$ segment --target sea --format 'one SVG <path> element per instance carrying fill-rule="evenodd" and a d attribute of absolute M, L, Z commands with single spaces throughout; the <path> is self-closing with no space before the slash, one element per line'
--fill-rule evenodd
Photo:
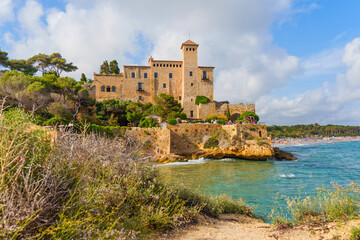
<path fill-rule="evenodd" d="M 317 143 L 300 144 L 280 147 L 283 150 L 293 153 L 299 160 L 293 161 L 277 161 L 272 159 L 265 161 L 251 161 L 247 160 L 230 158 L 220 159 L 208 159 L 204 158 L 193 160 L 186 162 L 179 162 L 161 165 L 159 168 L 165 180 L 170 183 L 183 184 L 188 187 L 199 190 L 206 194 L 213 195 L 225 194 L 235 198 L 241 198 L 249 205 L 253 207 L 256 214 L 261 217 L 266 218 L 270 214 L 272 209 L 279 207 L 286 208 L 286 199 L 290 198 L 298 197 L 302 198 L 316 193 L 316 188 L 331 188 L 333 184 L 338 184 L 344 186 L 354 182 L 360 183 L 360 141 L 343 141 L 339 142 Z"/>

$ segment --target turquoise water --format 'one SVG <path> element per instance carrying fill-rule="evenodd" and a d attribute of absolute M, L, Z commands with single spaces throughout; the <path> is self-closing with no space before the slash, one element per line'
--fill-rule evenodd
<path fill-rule="evenodd" d="M 323 187 L 330 187 L 332 182 L 342 185 L 346 185 L 354 181 L 360 183 L 360 141 L 354 141 L 352 142 L 341 142 L 331 143 L 281 147 L 281 149 L 292 153 L 299 159 L 296 161 L 250 161 L 238 159 L 227 159 L 215 160 L 207 159 L 193 160 L 186 163 L 177 163 L 161 166 L 160 169 L 164 173 L 166 181 L 172 182 L 181 183 L 192 188 L 198 189 L 208 194 L 220 194 L 224 193 L 235 198 L 242 198 L 247 203 L 255 206 L 255 212 L 261 216 L 265 216 L 269 214 L 274 207 L 274 203 L 277 198 L 284 207 L 285 205 L 284 197 L 291 197 L 303 196 L 316 193 L 316 188 Z"/>

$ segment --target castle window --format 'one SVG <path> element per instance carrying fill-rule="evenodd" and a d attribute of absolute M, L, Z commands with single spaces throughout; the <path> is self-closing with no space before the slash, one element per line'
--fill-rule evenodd
<path fill-rule="evenodd" d="M 193 83 L 191 83 L 191 86 L 193 86 Z"/>
<path fill-rule="evenodd" d="M 131 74 L 132 79 L 133 78 L 135 78 L 135 73 L 133 71 Z"/>
<path fill-rule="evenodd" d="M 166 67 L 169 67 L 169 64 L 167 64 Z"/>
<path fill-rule="evenodd" d="M 171 79 L 173 77 L 172 73 L 169 73 L 169 78 Z"/>
<path fill-rule="evenodd" d="M 163 83 L 163 88 L 166 88 L 166 83 Z"/>
<path fill-rule="evenodd" d="M 162 64 L 160 64 L 160 67 L 162 67 Z"/>
<path fill-rule="evenodd" d="M 191 103 L 193 101 L 192 97 L 191 99 Z"/>
<path fill-rule="evenodd" d="M 153 64 L 153 67 L 155 67 L 155 64 Z"/>
<path fill-rule="evenodd" d="M 193 74 L 191 70 L 189 73 L 190 76 L 193 76 Z"/>
<path fill-rule="evenodd" d="M 114 86 L 112 86 L 112 92 L 116 92 L 116 87 Z"/>
<path fill-rule="evenodd" d="M 170 67 L 172 67 L 172 64 L 170 64 Z"/>
<path fill-rule="evenodd" d="M 179 96 L 179 100 L 181 100 L 181 96 Z"/>
<path fill-rule="evenodd" d="M 194 117 L 193 111 L 190 111 L 190 117 Z"/>
<path fill-rule="evenodd" d="M 178 67 L 178 64 L 176 64 L 176 67 Z"/>
<path fill-rule="evenodd" d="M 144 73 L 144 78 L 147 78 L 147 73 Z"/>
<path fill-rule="evenodd" d="M 188 48 L 186 48 L 186 51 L 188 51 Z"/>
<path fill-rule="evenodd" d="M 105 92 L 105 86 L 101 86 L 101 92 Z"/>
<path fill-rule="evenodd" d="M 181 68 L 181 65 L 178 66 Z"/>
<path fill-rule="evenodd" d="M 138 99 L 141 100 L 142 100 L 142 96 L 138 96 Z"/>
<path fill-rule="evenodd" d="M 189 51 L 191 51 L 191 48 L 189 48 Z"/>
<path fill-rule="evenodd" d="M 158 78 L 158 73 L 156 71 L 154 74 L 155 79 L 156 78 Z"/>
<path fill-rule="evenodd" d="M 143 90 L 142 87 L 143 83 L 138 83 L 138 90 L 141 90 L 139 91 Z"/>
<path fill-rule="evenodd" d="M 157 67 L 159 67 L 159 64 L 157 64 Z"/>
<path fill-rule="evenodd" d="M 106 92 L 111 92 L 111 90 L 110 86 L 107 86 L 106 88 Z"/>
<path fill-rule="evenodd" d="M 193 48 L 193 51 L 195 51 L 195 48 Z"/>
<path fill-rule="evenodd" d="M 203 71 L 203 78 L 207 78 L 207 72 L 205 71 Z"/>

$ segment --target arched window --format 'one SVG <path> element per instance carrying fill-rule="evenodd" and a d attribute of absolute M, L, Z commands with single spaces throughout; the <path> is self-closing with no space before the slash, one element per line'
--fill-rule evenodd
<path fill-rule="evenodd" d="M 110 92 L 111 90 L 110 86 L 107 86 L 106 88 L 106 92 Z"/>
<path fill-rule="evenodd" d="M 101 92 L 105 92 L 105 86 L 101 86 Z"/>
<path fill-rule="evenodd" d="M 112 92 L 116 92 L 116 87 L 114 86 L 112 86 Z"/>

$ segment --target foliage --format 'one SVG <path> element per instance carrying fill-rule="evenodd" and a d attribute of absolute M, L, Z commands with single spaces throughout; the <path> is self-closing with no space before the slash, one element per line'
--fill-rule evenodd
<path fill-rule="evenodd" d="M 110 68 L 107 60 L 106 59 L 100 67 L 100 74 L 109 74 L 110 72 Z"/>
<path fill-rule="evenodd" d="M 152 118 L 151 117 L 147 117 L 142 120 L 140 122 L 138 126 L 144 128 L 158 127 L 159 126 L 157 122 Z"/>
<path fill-rule="evenodd" d="M 112 60 L 114 61 L 111 61 L 109 67 L 110 73 L 115 74 L 119 74 L 120 72 L 120 68 L 119 70 L 118 64 L 116 60 Z"/>
<path fill-rule="evenodd" d="M 70 122 L 67 120 L 63 118 L 59 117 L 54 117 L 49 119 L 42 124 L 45 126 L 51 126 L 64 125 L 68 125 Z"/>
<path fill-rule="evenodd" d="M 8 63 L 7 65 L 8 57 L 8 53 L 4 51 L 1 51 L 1 48 L 0 50 L 0 66 L 7 67 Z"/>
<path fill-rule="evenodd" d="M 212 120 L 222 120 L 226 121 L 227 120 L 226 117 L 218 115 L 214 115 L 216 114 L 212 115 L 209 115 L 206 119 L 206 121 L 210 123 Z"/>
<path fill-rule="evenodd" d="M 351 235 L 350 240 L 359 240 L 360 238 L 360 228 L 353 228 L 351 231 Z"/>
<path fill-rule="evenodd" d="M 164 93 L 160 93 L 158 96 L 154 96 L 155 108 L 155 114 L 159 116 L 166 120 L 172 118 L 176 118 L 177 116 L 182 117 L 186 117 L 182 114 L 181 116 L 180 114 L 183 113 L 183 109 L 181 108 L 181 104 L 176 100 L 175 100 L 173 96 Z"/>
<path fill-rule="evenodd" d="M 17 60 L 13 59 L 7 61 L 7 64 L 11 71 L 15 71 L 14 70 L 22 72 L 27 75 L 34 75 L 38 70 L 38 69 L 34 67 L 25 60 L 19 59 L 21 60 Z"/>
<path fill-rule="evenodd" d="M 315 124 L 305 125 L 281 126 L 268 126 L 267 128 L 268 134 L 274 138 L 287 137 L 299 137 L 316 136 L 314 135 L 321 136 L 334 136 L 338 137 L 345 136 L 360 136 L 360 126 L 352 126 L 330 125 L 326 125 L 322 126 L 316 123 Z"/>
<path fill-rule="evenodd" d="M 115 117 L 114 114 L 111 114 L 110 119 L 108 121 L 109 125 L 112 126 L 118 126 L 118 117 Z"/>
<path fill-rule="evenodd" d="M 82 73 L 81 76 L 80 81 L 86 83 L 87 81 L 87 79 L 84 73 Z"/>
<path fill-rule="evenodd" d="M 167 123 L 171 125 L 176 125 L 177 124 L 177 120 L 175 119 L 168 119 Z"/>
<path fill-rule="evenodd" d="M 217 138 L 213 136 L 214 137 L 209 138 L 206 142 L 205 141 L 204 148 L 218 148 L 219 140 L 217 140 Z"/>
<path fill-rule="evenodd" d="M 225 123 L 225 120 L 218 120 L 217 123 L 220 124 L 225 125 L 226 121 Z"/>
<path fill-rule="evenodd" d="M 198 105 L 201 103 L 201 104 L 205 104 L 210 102 L 210 99 L 205 96 L 196 96 L 195 104 Z"/>
<path fill-rule="evenodd" d="M 338 219 L 343 219 L 347 220 L 359 214 L 360 193 L 360 189 L 359 185 L 355 183 L 352 183 L 344 187 L 334 184 L 332 189 L 317 189 L 317 194 L 312 196 L 307 196 L 306 198 L 296 197 L 291 199 L 289 198 L 286 199 L 288 205 L 286 214 L 283 209 L 277 210 L 273 210 L 271 215 L 269 217 L 275 222 L 280 222 L 288 224 L 296 224 L 310 222 L 332 221 Z M 290 219 L 285 216 L 289 215 Z"/>
<path fill-rule="evenodd" d="M 228 122 L 230 120 L 231 116 L 229 105 L 228 103 L 227 108 L 226 115 Z"/>
<path fill-rule="evenodd" d="M 72 72 L 78 69 L 76 66 L 74 66 L 72 62 L 68 63 L 67 60 L 62 57 L 60 53 L 52 53 L 50 56 L 45 54 L 39 54 L 32 57 L 27 60 L 27 63 L 32 65 L 37 69 L 42 72 L 43 75 L 50 73 L 52 73 L 56 75 L 56 76 L 60 76 L 63 71 L 66 72 Z"/>
<path fill-rule="evenodd" d="M 246 122 L 246 117 L 254 117 L 255 121 L 259 121 L 259 116 L 255 113 L 250 111 L 246 111 L 244 112 L 238 117 L 237 121 L 240 122 Z"/>

